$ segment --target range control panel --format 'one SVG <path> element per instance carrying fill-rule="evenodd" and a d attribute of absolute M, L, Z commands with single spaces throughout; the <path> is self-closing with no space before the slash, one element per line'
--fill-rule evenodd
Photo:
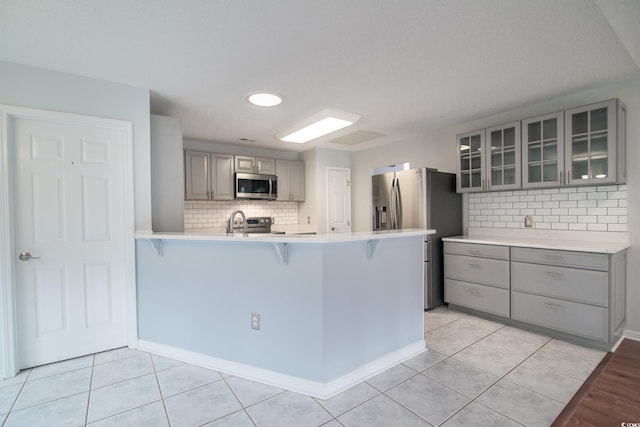
<path fill-rule="evenodd" d="M 271 233 L 271 224 L 272 222 L 270 217 L 248 217 L 246 221 L 247 221 L 247 233 Z"/>

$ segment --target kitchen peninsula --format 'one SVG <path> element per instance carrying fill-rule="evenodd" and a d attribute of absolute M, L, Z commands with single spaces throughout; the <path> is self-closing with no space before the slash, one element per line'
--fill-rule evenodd
<path fill-rule="evenodd" d="M 424 351 L 423 322 L 423 264 L 424 236 L 436 231 L 420 229 L 389 232 L 370 232 L 327 235 L 241 235 L 182 233 L 138 233 L 136 237 L 138 325 L 139 347 L 148 351 L 320 398 L 327 398 L 385 369 Z"/>

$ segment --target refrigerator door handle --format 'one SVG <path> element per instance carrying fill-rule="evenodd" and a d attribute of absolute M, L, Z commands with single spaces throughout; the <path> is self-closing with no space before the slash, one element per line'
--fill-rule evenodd
<path fill-rule="evenodd" d="M 396 190 L 395 188 L 396 196 L 396 228 L 401 230 L 402 226 L 402 219 L 403 215 L 402 208 L 402 200 L 399 179 L 396 179 Z"/>
<path fill-rule="evenodd" d="M 389 228 L 393 229 L 393 214 L 394 210 L 393 201 L 393 187 L 395 183 L 395 178 L 391 178 L 391 186 L 389 189 L 389 219 L 388 217 L 389 223 Z"/>

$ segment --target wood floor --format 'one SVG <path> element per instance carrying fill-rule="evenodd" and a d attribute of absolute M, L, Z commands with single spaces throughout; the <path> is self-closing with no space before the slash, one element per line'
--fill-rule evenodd
<path fill-rule="evenodd" d="M 621 426 L 625 423 L 640 423 L 640 341 L 624 339 L 614 353 L 608 353 L 605 357 L 553 423 L 552 427 L 571 426 Z"/>

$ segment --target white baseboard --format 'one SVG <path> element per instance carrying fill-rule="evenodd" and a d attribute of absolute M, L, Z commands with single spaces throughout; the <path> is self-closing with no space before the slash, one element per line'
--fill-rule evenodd
<path fill-rule="evenodd" d="M 623 328 L 623 336 L 624 338 L 628 338 L 633 340 L 640 341 L 640 332 L 638 331 L 630 330 L 625 328 L 624 330 Z"/>
<path fill-rule="evenodd" d="M 366 364 L 338 378 L 325 383 L 300 378 L 240 363 L 230 361 L 161 344 L 139 340 L 137 349 L 144 351 L 228 374 L 269 385 L 322 399 L 327 399 L 387 369 L 405 361 L 425 351 L 425 341 L 421 340 L 404 347 Z"/>

